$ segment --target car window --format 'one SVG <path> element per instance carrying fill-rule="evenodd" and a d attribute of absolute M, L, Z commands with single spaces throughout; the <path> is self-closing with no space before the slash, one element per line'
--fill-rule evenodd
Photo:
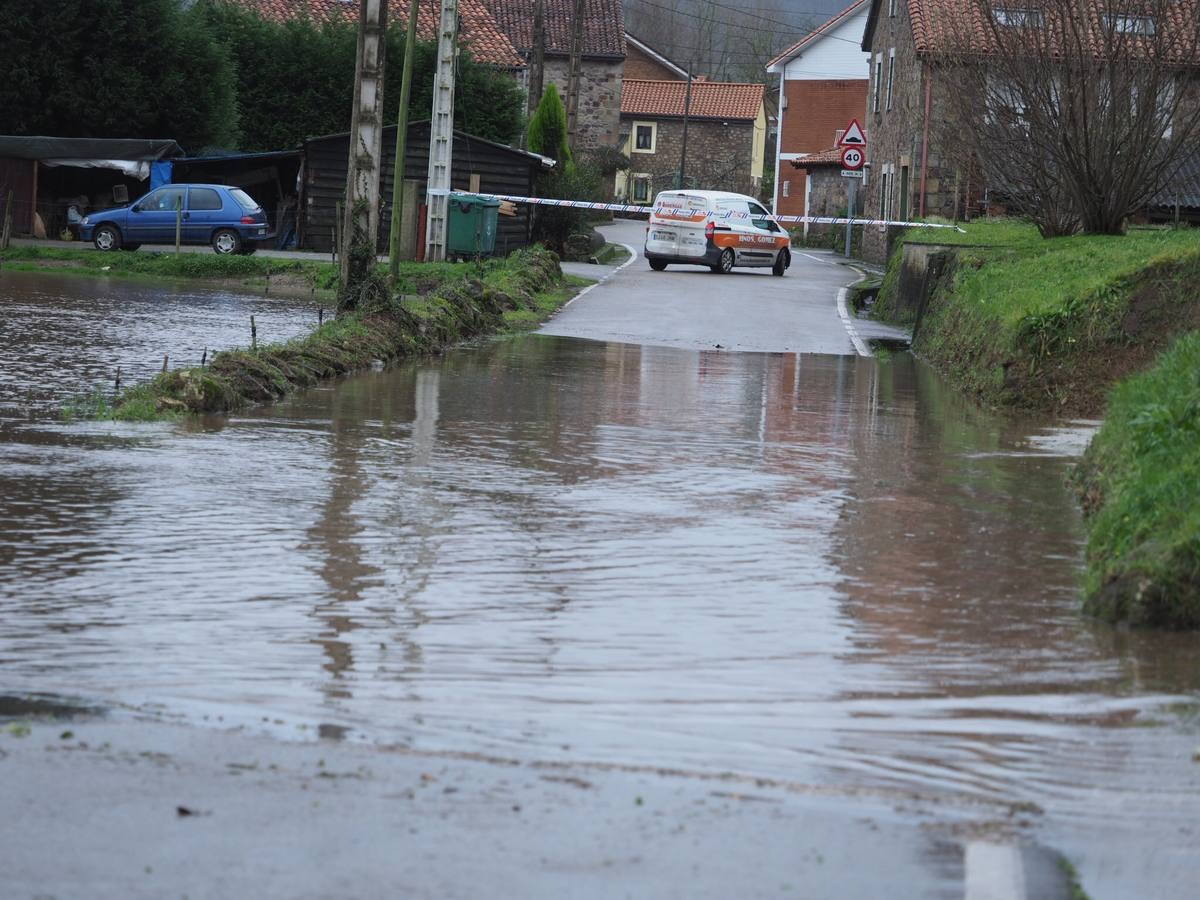
<path fill-rule="evenodd" d="M 255 201 L 246 193 L 242 190 L 238 188 L 233 188 L 228 191 L 242 209 L 249 212 L 259 209 L 259 204 Z"/>
<path fill-rule="evenodd" d="M 137 205 L 142 209 L 148 211 L 175 211 L 178 205 L 182 204 L 185 192 L 184 187 L 165 187 L 153 192 L 141 200 Z"/>
<path fill-rule="evenodd" d="M 750 212 L 746 201 L 733 199 L 722 199 L 717 201 L 715 205 L 717 219 L 727 219 L 732 224 L 745 224 L 746 220 L 745 216 Z"/>
<path fill-rule="evenodd" d="M 194 187 L 189 189 L 188 200 L 188 209 L 193 210 L 218 210 L 222 208 L 223 203 L 219 193 L 215 189 Z"/>

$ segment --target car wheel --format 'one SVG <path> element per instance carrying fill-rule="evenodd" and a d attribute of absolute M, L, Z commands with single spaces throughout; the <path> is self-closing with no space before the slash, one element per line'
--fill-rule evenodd
<path fill-rule="evenodd" d="M 652 259 L 649 262 L 650 268 L 655 271 L 664 271 L 667 267 L 667 261 Z"/>
<path fill-rule="evenodd" d="M 722 252 L 716 264 L 711 267 L 712 272 L 718 274 L 727 274 L 731 272 L 734 266 L 735 259 L 733 250 L 730 248 L 725 248 Z"/>
<path fill-rule="evenodd" d="M 141 245 L 137 243 L 123 243 L 120 248 L 121 250 L 130 252 L 138 250 Z"/>
<path fill-rule="evenodd" d="M 103 225 L 98 227 L 94 236 L 94 244 L 97 249 L 103 251 L 109 251 L 119 249 L 122 245 L 122 240 L 120 232 L 115 226 L 109 225 Z"/>
<path fill-rule="evenodd" d="M 776 258 L 772 268 L 772 274 L 776 276 L 783 276 L 790 263 L 790 254 L 786 249 L 780 251 Z"/>
<path fill-rule="evenodd" d="M 230 229 L 221 229 L 214 234 L 212 240 L 212 246 L 215 252 L 220 255 L 227 255 L 236 254 L 240 252 L 242 248 L 242 242 L 240 237 L 237 232 Z"/>

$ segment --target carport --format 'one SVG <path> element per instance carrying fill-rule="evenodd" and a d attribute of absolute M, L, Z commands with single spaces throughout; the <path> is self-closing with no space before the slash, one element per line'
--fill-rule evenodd
<path fill-rule="evenodd" d="M 182 148 L 173 140 L 63 138 L 42 136 L 0 136 L 0 217 L 11 192 L 12 234 L 55 237 L 66 227 L 68 206 L 75 204 L 83 214 L 134 200 L 161 182 L 170 181 L 169 174 L 161 169 L 155 175 L 155 164 L 184 154 Z"/>

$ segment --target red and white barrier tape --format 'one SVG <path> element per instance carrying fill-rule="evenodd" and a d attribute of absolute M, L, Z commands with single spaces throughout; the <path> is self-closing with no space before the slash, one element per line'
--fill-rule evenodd
<path fill-rule="evenodd" d="M 664 207 L 583 201 L 463 192 L 456 191 L 454 194 L 523 204 L 573 208 L 600 211 L 632 213 L 646 215 L 659 212 L 669 215 L 687 211 L 676 207 Z M 847 218 L 804 216 L 772 216 L 768 219 L 782 224 L 863 225 L 874 225 L 936 229 L 952 229 L 965 234 L 961 227 L 950 224 L 856 218 L 852 220 Z M 749 219 L 754 217 L 748 212 L 727 211 L 713 214 L 708 218 L 717 219 Z"/>

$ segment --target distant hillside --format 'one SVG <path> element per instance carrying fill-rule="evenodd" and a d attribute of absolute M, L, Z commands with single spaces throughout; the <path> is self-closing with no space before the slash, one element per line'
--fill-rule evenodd
<path fill-rule="evenodd" d="M 715 80 L 758 82 L 767 81 L 764 65 L 782 50 L 799 40 L 804 34 L 847 6 L 853 0 L 623 0 L 627 27 L 630 32 L 679 64 Z"/>

